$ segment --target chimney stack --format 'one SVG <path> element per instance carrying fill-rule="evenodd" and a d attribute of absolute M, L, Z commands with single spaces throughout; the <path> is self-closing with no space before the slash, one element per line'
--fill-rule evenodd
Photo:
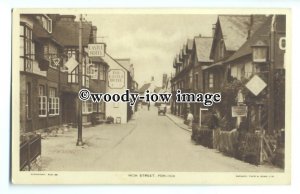
<path fill-rule="evenodd" d="M 93 43 L 97 43 L 97 27 L 96 26 L 92 26 L 92 33 L 93 39 Z"/>
<path fill-rule="evenodd" d="M 212 27 L 212 37 L 214 37 L 215 32 L 216 28 L 216 24 L 213 24 Z"/>

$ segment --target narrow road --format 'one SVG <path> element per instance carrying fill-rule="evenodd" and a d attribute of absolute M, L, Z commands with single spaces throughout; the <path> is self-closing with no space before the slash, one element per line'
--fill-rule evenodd
<path fill-rule="evenodd" d="M 107 151 L 105 155 L 96 160 L 91 164 L 91 168 L 99 170 L 120 171 L 163 171 L 192 172 L 258 172 L 256 171 L 266 172 L 281 171 L 280 169 L 269 166 L 255 166 L 233 158 L 225 156 L 215 150 L 206 148 L 202 146 L 194 144 L 190 139 L 190 132 L 183 130 L 177 126 L 166 116 L 158 116 L 156 107 L 151 107 L 150 112 L 145 108 L 136 113 L 136 119 L 135 117 L 136 127 L 129 133 L 115 146 L 111 150 Z"/>

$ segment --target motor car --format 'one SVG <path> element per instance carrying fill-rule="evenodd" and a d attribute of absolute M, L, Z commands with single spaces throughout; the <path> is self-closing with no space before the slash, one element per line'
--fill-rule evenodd
<path fill-rule="evenodd" d="M 163 103 L 159 106 L 158 107 L 158 115 L 160 115 L 162 113 L 164 116 L 166 114 L 166 110 L 167 108 L 166 104 L 163 104 Z"/>

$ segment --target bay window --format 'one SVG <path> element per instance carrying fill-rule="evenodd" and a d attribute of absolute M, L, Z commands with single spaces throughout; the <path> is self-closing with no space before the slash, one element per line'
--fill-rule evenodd
<path fill-rule="evenodd" d="M 31 72 L 33 72 L 33 61 L 35 58 L 35 47 L 34 43 L 32 39 L 32 29 L 24 23 L 21 23 L 20 26 L 20 64 L 24 71 Z"/>

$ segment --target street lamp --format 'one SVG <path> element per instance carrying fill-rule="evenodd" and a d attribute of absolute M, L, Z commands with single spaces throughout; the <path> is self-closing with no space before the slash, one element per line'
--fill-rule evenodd
<path fill-rule="evenodd" d="M 264 41 L 260 40 L 259 40 L 253 45 L 252 46 L 252 59 L 254 63 L 266 63 L 268 60 L 268 46 Z"/>
<path fill-rule="evenodd" d="M 273 60 L 274 56 L 273 50 L 274 48 L 274 44 L 273 35 L 271 32 L 270 41 L 270 50 L 268 44 L 261 40 L 259 40 L 253 45 L 252 46 L 252 57 L 253 63 L 258 64 L 265 64 L 267 65 L 259 68 L 263 70 L 265 66 L 266 67 L 268 75 L 268 125 L 268 129 L 269 133 L 273 129 L 274 121 L 274 116 L 273 118 L 274 112 L 274 86 L 273 82 L 274 62 Z"/>

